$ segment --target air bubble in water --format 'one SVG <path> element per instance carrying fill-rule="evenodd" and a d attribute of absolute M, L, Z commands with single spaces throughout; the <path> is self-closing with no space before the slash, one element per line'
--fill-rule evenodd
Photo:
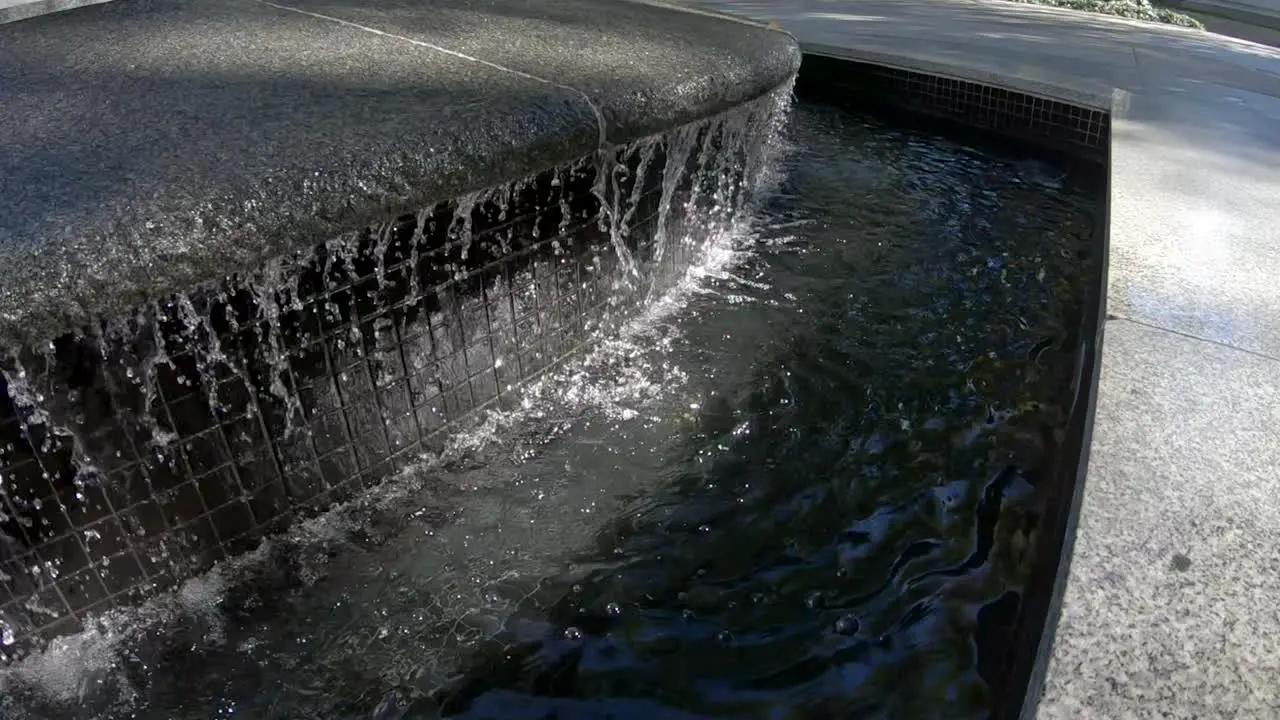
<path fill-rule="evenodd" d="M 859 630 L 860 624 L 857 618 L 852 615 L 846 614 L 837 620 L 834 627 L 836 632 L 842 635 L 853 635 Z"/>

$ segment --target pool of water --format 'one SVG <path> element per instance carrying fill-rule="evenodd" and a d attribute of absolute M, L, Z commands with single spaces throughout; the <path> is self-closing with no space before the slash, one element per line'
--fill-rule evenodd
<path fill-rule="evenodd" d="M 1035 545 L 1040 502 L 1074 399 L 1080 317 L 1099 270 L 1091 251 L 1099 204 L 1097 188 L 1042 163 L 1000 156 L 924 132 L 895 130 L 865 116 L 802 103 L 792 117 L 781 182 L 751 225 L 719 243 L 690 279 L 615 336 L 526 389 L 522 407 L 484 416 L 436 459 L 143 610 L 116 615 L 3 673 L 4 711 L 22 717 L 187 718 L 630 718 L 987 717 L 1001 641 L 989 618 L 1016 615 Z"/>

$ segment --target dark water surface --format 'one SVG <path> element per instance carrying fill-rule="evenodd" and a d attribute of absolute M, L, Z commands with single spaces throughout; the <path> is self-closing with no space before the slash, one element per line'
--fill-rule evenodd
<path fill-rule="evenodd" d="M 757 223 L 697 280 L 619 339 L 530 389 L 524 408 L 488 419 L 441 459 L 392 484 L 394 490 L 263 551 L 257 560 L 187 588 L 180 611 L 147 630 L 102 632 L 39 658 L 10 685 L 23 688 L 23 702 L 52 717 L 456 718 L 983 718 L 989 710 L 996 635 L 986 630 L 987 617 L 1015 613 L 1032 557 L 1039 496 L 1072 399 L 1079 319 L 1097 264 L 1089 255 L 1098 193 L 1044 165 L 998 158 L 930 135 L 889 129 L 867 118 L 815 105 L 799 105 L 793 117 L 786 178 Z"/>

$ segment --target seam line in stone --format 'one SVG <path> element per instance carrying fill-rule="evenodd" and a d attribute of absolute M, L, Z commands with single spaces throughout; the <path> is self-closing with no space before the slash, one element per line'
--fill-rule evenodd
<path fill-rule="evenodd" d="M 331 16 L 265 0 L 254 0 L 260 4 L 286 11 L 292 12 L 381 36 L 405 42 L 453 57 L 472 62 L 506 73 L 572 92 L 582 97 L 594 113 L 598 128 L 598 148 L 608 147 L 606 125 L 602 111 L 586 92 L 575 87 L 511 68 L 422 40 L 401 35 Z"/>
<path fill-rule="evenodd" d="M 1116 314 L 1112 314 L 1109 320 L 1126 322 L 1150 329 L 1175 335 L 1184 338 L 1213 345 L 1230 350 L 1236 351 L 1268 361 L 1280 363 L 1280 358 L 1264 352 L 1232 345 L 1225 342 L 1204 337 L 1188 332 L 1166 327 L 1149 322 Z"/>

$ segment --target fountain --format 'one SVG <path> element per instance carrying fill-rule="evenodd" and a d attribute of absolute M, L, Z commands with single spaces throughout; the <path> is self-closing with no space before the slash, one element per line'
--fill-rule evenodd
<path fill-rule="evenodd" d="M 429 10 L 377 13 L 341 3 L 182 5 L 123 1 L 0 28 L 0 74 L 40 67 L 9 107 L 40 108 L 41 129 L 18 117 L 1 119 L 0 166 L 15 168 L 0 195 L 15 213 L 0 225 L 0 266 L 7 269 L 0 305 L 0 655 L 12 662 L 41 641 L 75 631 L 96 614 L 144 601 L 257 546 L 263 539 L 358 495 L 437 448 L 479 411 L 510 404 L 513 390 L 582 349 L 674 282 L 747 202 L 789 94 L 799 57 L 789 36 L 762 28 L 635 3 L 610 3 L 591 31 L 616 45 L 674 25 L 689 57 L 678 75 L 668 65 L 609 84 L 564 44 L 491 63 L 416 30 Z M 349 44 L 430 86 L 322 87 L 323 72 L 349 69 Z M 490 15 L 439 2 L 441 16 L 526 26 L 534 38 L 563 37 L 574 9 L 559 3 L 542 18 L 519 16 L 516 3 L 497 3 Z M 109 99 L 114 110 L 100 137 L 78 138 L 58 160 L 32 167 L 66 128 L 87 128 L 71 97 Z M 170 108 L 157 98 L 135 108 L 128 92 L 183 85 L 172 64 L 207 54 L 212 64 Z M 240 126 L 197 135 L 247 109 L 262 128 L 290 119 L 300 138 L 247 146 Z M 531 114 L 510 118 L 472 108 L 484 88 L 514 81 Z M 115 188 L 83 187 L 84 166 L 120 167 L 157 141 L 156 168 L 134 166 Z M 335 127 L 326 126 L 331 108 L 375 97 L 399 134 L 346 105 Z M 265 68 L 282 68 L 278 101 L 251 82 Z M 76 86 L 113 73 L 107 96 L 73 95 Z M 290 67 L 293 39 L 314 43 L 306 66 Z M 79 50 L 56 63 L 41 50 L 62 40 Z M 206 29 L 194 46 L 170 43 L 194 23 Z M 413 124 L 400 117 L 426 101 L 432 111 Z M 220 45 L 250 48 L 238 59 L 211 51 Z M 203 101 L 210 103 L 204 120 L 185 114 Z M 17 183 L 55 169 L 47 182 Z M 465 89 L 449 71 L 476 82 Z"/>

